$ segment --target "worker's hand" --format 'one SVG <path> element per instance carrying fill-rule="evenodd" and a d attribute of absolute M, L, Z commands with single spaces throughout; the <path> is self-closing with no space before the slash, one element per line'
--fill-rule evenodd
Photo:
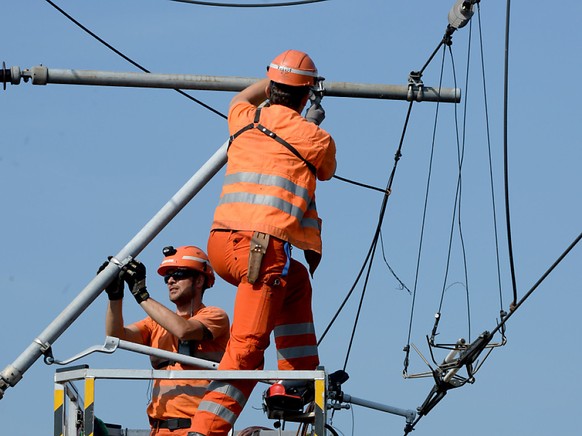
<path fill-rule="evenodd" d="M 105 288 L 105 290 L 108 296 L 109 300 L 113 301 L 122 299 L 124 295 L 124 283 L 121 277 L 121 270 L 114 278 L 110 284 Z M 97 275 L 106 268 L 110 261 L 106 261 L 98 268 Z M 111 259 L 111 255 L 110 257 L 107 259 Z"/>
<path fill-rule="evenodd" d="M 141 303 L 150 297 L 146 287 L 146 267 L 140 262 L 136 260 L 133 260 L 124 267 L 123 278 L 128 285 L 131 292 L 138 303 Z"/>
<path fill-rule="evenodd" d="M 323 108 L 320 103 L 316 100 L 312 100 L 311 105 L 308 109 L 306 113 L 305 118 L 309 121 L 314 123 L 319 126 L 325 118 L 325 112 Z"/>

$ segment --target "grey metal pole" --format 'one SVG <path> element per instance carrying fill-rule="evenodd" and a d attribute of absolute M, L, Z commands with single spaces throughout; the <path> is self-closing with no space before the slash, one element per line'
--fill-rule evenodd
<path fill-rule="evenodd" d="M 192 365 L 207 369 L 214 370 L 218 368 L 218 363 L 202 359 L 171 352 L 126 341 L 111 337 L 107 337 L 106 340 L 111 346 L 115 346 L 121 349 L 147 355 L 171 360 L 185 364 Z"/>
<path fill-rule="evenodd" d="M 342 401 L 357 405 L 369 408 L 405 417 L 407 422 L 413 422 L 416 417 L 416 411 L 410 410 L 402 409 L 379 403 L 366 400 L 351 396 L 347 394 L 343 394 Z"/>
<path fill-rule="evenodd" d="M 213 155 L 134 237 L 112 260 L 104 270 L 91 280 L 75 299 L 67 306 L 55 320 L 50 323 L 13 363 L 7 366 L 0 374 L 0 399 L 2 398 L 6 389 L 15 385 L 38 358 L 43 354 L 98 296 L 119 271 L 119 269 L 140 253 L 180 211 L 225 164 L 227 159 L 228 140 Z"/>
<path fill-rule="evenodd" d="M 60 84 L 130 87 L 137 87 L 204 90 L 217 91 L 232 91 L 237 92 L 261 79 L 255 78 L 191 75 L 163 74 L 132 72 L 113 72 L 90 70 L 50 69 L 44 66 L 36 66 L 29 69 L 22 70 L 18 67 L 12 67 L 8 69 L 2 69 L 0 80 L 6 83 L 19 84 L 22 79 L 26 82 L 31 81 L 33 85 Z M 325 96 L 398 100 L 408 100 L 450 103 L 456 103 L 460 101 L 461 92 L 459 88 L 445 88 L 437 89 L 416 84 L 401 85 L 371 84 L 343 82 L 324 82 Z"/>
<path fill-rule="evenodd" d="M 50 363 L 61 365 L 67 365 L 77 360 L 97 352 L 110 354 L 114 353 L 117 349 L 121 349 L 167 360 L 195 366 L 201 368 L 214 370 L 218 368 L 218 363 L 212 361 L 160 349 L 122 340 L 116 337 L 106 336 L 105 344 L 101 346 L 93 346 L 70 358 L 64 360 L 48 359 Z"/>

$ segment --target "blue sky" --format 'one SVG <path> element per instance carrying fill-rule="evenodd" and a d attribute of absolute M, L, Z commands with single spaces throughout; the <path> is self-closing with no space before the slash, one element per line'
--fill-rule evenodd
<path fill-rule="evenodd" d="M 43 87 L 23 83 L 1 92 L 0 201 L 3 209 L 0 231 L 0 286 L 3 310 L 0 319 L 0 369 L 12 363 L 93 277 L 98 266 L 130 240 L 227 138 L 226 121 L 174 92 L 165 90 L 48 85 Z M 406 84 L 409 72 L 420 69 L 441 39 L 453 1 L 331 1 L 299 7 L 252 9 L 209 8 L 162 0 L 78 2 L 60 0 L 57 4 L 112 45 L 153 72 L 248 77 L 261 77 L 273 56 L 290 47 L 310 52 L 325 79 L 336 82 Z M 581 90 L 575 75 L 581 69 L 579 21 L 582 8 L 577 2 L 560 9 L 550 2 L 513 3 L 511 22 L 508 137 L 512 228 L 517 286 L 521 297 L 581 231 L 580 197 L 582 150 L 579 131 Z M 492 352 L 473 383 L 453 391 L 417 425 L 414 435 L 577 435 L 579 392 L 582 385 L 577 363 L 580 359 L 581 248 L 577 246 L 507 324 L 508 345 Z M 464 274 L 458 227 L 454 233 L 439 338 L 445 342 L 468 336 L 465 289 L 469 289 L 473 338 L 496 325 L 499 305 L 477 15 L 474 16 L 468 88 L 466 83 L 469 26 L 454 33 L 452 47 L 457 83 L 453 80 L 450 55 L 446 56 L 442 86 L 462 88 L 463 104 L 456 107 L 460 127 L 466 97 L 467 109 L 462 185 L 461 218 L 468 274 Z M 406 409 L 420 406 L 433 385 L 432 379 L 404 380 L 401 375 L 413 299 L 392 276 L 377 250 L 347 368 L 350 378 L 343 388 L 349 395 Z M 318 332 L 323 332 L 352 285 L 372 240 L 382 195 L 334 180 L 318 185 L 318 208 L 324 221 L 324 257 L 314 279 L 314 311 Z M 13 2 L 0 18 L 4 35 L 0 59 L 8 66 L 129 71 L 136 69 L 75 26 L 43 0 Z M 430 334 L 443 286 L 458 166 L 454 105 L 440 105 L 411 340 L 428 357 L 425 335 Z M 387 183 L 406 116 L 407 102 L 326 97 L 324 127 L 335 137 L 338 148 L 338 175 L 383 188 Z M 436 104 L 425 102 L 414 105 L 382 230 L 384 252 L 392 268 L 410 289 L 414 286 Z M 508 307 L 511 295 L 503 201 L 503 74 L 505 2 L 482 1 L 481 19 L 504 308 Z M 0 402 L 1 434 L 16 436 L 52 433 L 53 370 L 39 359 Z M 159 301 L 167 302 L 164 284 L 154 273 L 164 245 L 205 244 L 221 183 L 221 172 L 138 257 L 148 266 L 148 289 Z M 97 383 L 96 415 L 129 428 L 146 428 L 147 383 Z M 91 346 L 103 343 L 106 296 L 101 294 L 52 346 L 56 358 L 63 360 Z M 333 424 L 345 435 L 402 434 L 404 419 L 356 406 L 335 414 Z M 362 286 L 362 280 L 320 347 L 322 363 L 330 372 L 343 367 Z M 92 368 L 147 368 L 147 358 L 122 352 L 84 359 Z M 235 289 L 220 279 L 205 300 L 231 313 Z M 261 411 L 258 387 L 238 425 L 270 424 Z M 231 92 L 191 92 L 197 98 L 226 114 Z M 441 61 L 440 51 L 423 75 L 425 85 L 438 87 Z M 128 298 L 125 315 L 128 323 L 142 318 L 144 313 Z M 409 373 L 427 370 L 421 359 L 412 352 Z M 273 346 L 267 354 L 267 369 L 275 369 Z"/>

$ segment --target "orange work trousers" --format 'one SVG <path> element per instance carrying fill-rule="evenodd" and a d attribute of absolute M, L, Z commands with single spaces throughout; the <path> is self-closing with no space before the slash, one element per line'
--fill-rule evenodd
<path fill-rule="evenodd" d="M 286 242 L 271 236 L 261 266 L 258 278 L 254 284 L 248 283 L 247 277 L 248 261 L 252 231 L 218 231 L 211 231 L 208 243 L 208 254 L 215 271 L 226 281 L 238 287 L 235 302 L 231 334 L 224 356 L 219 365 L 219 370 L 256 370 L 264 368 L 264 353 L 269 345 L 271 332 L 274 332 L 279 370 L 315 370 L 319 362 L 316 337 L 314 330 L 311 302 L 312 298 L 312 289 L 307 269 L 299 262 L 290 258 L 290 246 Z M 240 414 L 256 383 L 248 380 L 212 381 L 191 424 L 194 431 L 206 436 L 223 436 L 227 434 Z"/>

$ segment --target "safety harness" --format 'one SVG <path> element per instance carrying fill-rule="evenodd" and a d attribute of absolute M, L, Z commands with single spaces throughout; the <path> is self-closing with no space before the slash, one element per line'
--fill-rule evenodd
<path fill-rule="evenodd" d="M 258 278 L 262 261 L 268 246 L 270 235 L 262 232 L 255 231 L 251 239 L 248 266 L 247 280 L 250 284 L 254 284 Z M 304 163 L 315 177 L 317 171 L 314 165 L 303 157 L 296 148 L 275 133 L 268 129 L 260 123 L 261 107 L 256 109 L 253 122 L 245 126 L 229 137 L 229 147 L 235 139 L 243 133 L 247 131 L 255 128 L 269 137 L 273 139 L 286 148 Z"/>
<path fill-rule="evenodd" d="M 316 170 L 315 166 L 308 161 L 300 154 L 298 150 L 282 138 L 277 135 L 273 132 L 262 125 L 259 121 L 262 108 L 258 107 L 256 111 L 254 121 L 246 126 L 245 126 L 235 133 L 229 138 L 229 147 L 235 139 L 243 133 L 251 129 L 255 128 L 266 135 L 273 139 L 293 153 L 297 157 L 304 162 L 313 175 L 316 175 Z"/>

